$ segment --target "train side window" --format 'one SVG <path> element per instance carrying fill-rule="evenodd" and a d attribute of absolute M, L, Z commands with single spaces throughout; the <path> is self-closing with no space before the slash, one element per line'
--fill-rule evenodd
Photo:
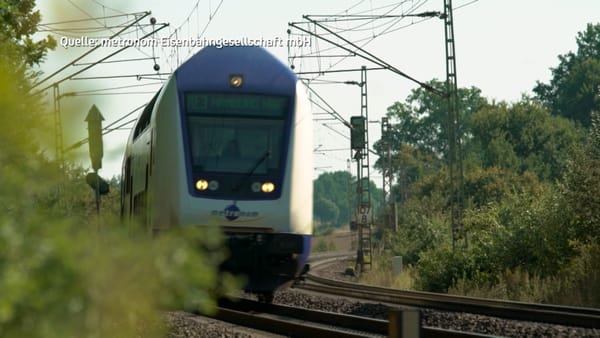
<path fill-rule="evenodd" d="M 160 90 L 159 90 L 145 107 L 136 124 L 134 132 L 134 140 L 147 128 L 150 123 L 151 118 L 153 109 L 158 97 Z"/>

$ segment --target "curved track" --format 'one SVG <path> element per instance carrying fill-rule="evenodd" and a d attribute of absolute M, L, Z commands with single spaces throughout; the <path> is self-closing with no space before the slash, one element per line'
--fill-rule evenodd
<path fill-rule="evenodd" d="M 518 302 L 423 292 L 393 289 L 336 280 L 321 277 L 315 272 L 334 261 L 342 259 L 348 259 L 348 253 L 318 260 L 312 263 L 312 272 L 306 275 L 305 283 L 296 286 L 297 288 L 330 294 L 379 301 L 399 305 L 411 306 L 457 312 L 465 312 L 516 320 L 540 322 L 587 328 L 600 328 L 600 309 Z"/>

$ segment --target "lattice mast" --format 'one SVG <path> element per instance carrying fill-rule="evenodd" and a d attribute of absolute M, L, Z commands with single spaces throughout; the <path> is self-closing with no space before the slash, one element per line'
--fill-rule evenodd
<path fill-rule="evenodd" d="M 370 172 L 369 151 L 368 128 L 367 76 L 367 70 L 364 65 L 361 69 L 361 80 L 359 84 L 361 89 L 361 113 L 360 117 L 352 117 L 351 122 L 354 129 L 358 129 L 353 132 L 362 134 L 362 139 L 358 142 L 353 142 L 352 148 L 356 151 L 354 157 L 357 162 L 357 219 L 358 245 L 356 265 L 358 271 L 365 271 L 367 267 L 370 268 L 372 263 L 372 250 L 371 235 L 372 217 L 370 187 Z"/>
<path fill-rule="evenodd" d="M 450 181 L 451 227 L 452 225 L 452 244 L 454 249 L 457 241 L 463 236 L 462 221 L 463 194 L 462 190 L 463 182 L 462 153 L 460 122 L 460 115 L 458 109 L 457 87 L 456 64 L 455 45 L 453 23 L 452 4 L 452 0 L 444 0 L 444 15 L 446 58 L 446 93 L 448 105 L 448 119 L 449 149 L 448 158 Z"/>
<path fill-rule="evenodd" d="M 52 86 L 53 90 L 53 96 L 54 108 L 53 112 L 54 124 L 55 148 L 55 154 L 56 160 L 61 169 L 64 168 L 64 154 L 63 133 L 61 113 L 60 104 L 60 92 L 58 83 Z"/>

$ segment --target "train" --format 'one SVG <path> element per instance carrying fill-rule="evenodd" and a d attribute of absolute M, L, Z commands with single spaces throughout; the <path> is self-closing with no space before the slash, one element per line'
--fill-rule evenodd
<path fill-rule="evenodd" d="M 313 203 L 312 114 L 306 87 L 291 69 L 262 47 L 204 47 L 177 68 L 141 112 L 130 134 L 125 150 L 122 169 L 121 212 L 123 217 L 136 220 L 145 225 L 150 233 L 155 234 L 173 227 L 218 227 L 222 230 L 229 255 L 219 268 L 245 277 L 244 290 L 257 295 L 260 300 L 270 302 L 278 289 L 288 286 L 306 270 L 313 227 L 312 217 Z"/>

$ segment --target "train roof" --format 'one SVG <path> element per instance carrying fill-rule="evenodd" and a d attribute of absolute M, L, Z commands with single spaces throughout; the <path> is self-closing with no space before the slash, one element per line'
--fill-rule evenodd
<path fill-rule="evenodd" d="M 205 47 L 184 63 L 175 71 L 177 85 L 180 91 L 231 91 L 230 76 L 241 75 L 244 79 L 240 92 L 265 92 L 287 94 L 295 93 L 297 77 L 292 70 L 264 48 L 244 46 L 245 47 L 225 47 L 221 48 L 211 47 Z"/>

